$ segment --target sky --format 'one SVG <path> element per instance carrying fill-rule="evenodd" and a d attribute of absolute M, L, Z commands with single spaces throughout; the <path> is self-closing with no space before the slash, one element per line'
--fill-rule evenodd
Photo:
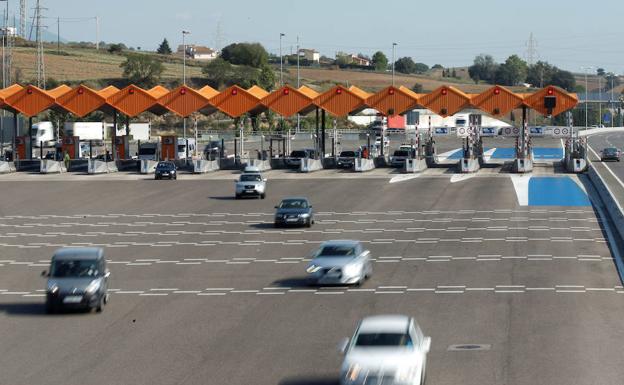
<path fill-rule="evenodd" d="M 95 20 L 79 20 L 98 16 L 100 23 L 100 41 L 119 42 L 146 50 L 155 50 L 163 38 L 167 38 L 173 50 L 182 41 L 182 29 L 191 31 L 187 43 L 213 47 L 241 41 L 260 42 L 272 53 L 279 53 L 280 33 L 285 33 L 282 44 L 284 54 L 296 51 L 297 35 L 302 48 L 314 48 L 330 58 L 338 51 L 371 55 L 379 49 L 392 59 L 392 42 L 397 42 L 396 58 L 407 56 L 431 66 L 438 63 L 446 67 L 470 65 L 477 54 L 490 53 L 499 63 L 514 53 L 527 60 L 527 44 L 531 32 L 537 44 L 534 57 L 574 72 L 583 72 L 582 67 L 604 68 L 608 72 L 624 74 L 623 24 L 624 0 L 606 0 L 593 7 L 591 2 L 576 0 L 455 0 L 433 1 L 411 0 L 317 0 L 313 1 L 279 0 L 43 0 L 45 23 L 51 32 L 56 32 L 56 18 L 61 16 L 60 35 L 69 41 L 96 41 Z M 9 0 L 11 19 L 19 0 Z M 31 18 L 35 0 L 28 0 L 28 11 Z"/>

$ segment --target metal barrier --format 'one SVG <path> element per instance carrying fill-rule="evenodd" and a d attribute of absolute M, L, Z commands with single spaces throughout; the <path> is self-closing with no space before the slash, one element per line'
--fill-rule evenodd
<path fill-rule="evenodd" d="M 405 164 L 403 171 L 403 172 L 408 173 L 414 173 L 421 172 L 427 169 L 427 163 L 425 159 L 419 159 L 414 158 L 410 159 L 406 159 Z"/>

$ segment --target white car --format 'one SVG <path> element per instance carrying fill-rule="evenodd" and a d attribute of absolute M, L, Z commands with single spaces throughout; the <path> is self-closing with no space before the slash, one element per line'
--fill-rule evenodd
<path fill-rule="evenodd" d="M 249 196 L 255 197 L 259 197 L 264 200 L 266 196 L 266 185 L 267 179 L 258 173 L 243 173 L 238 180 L 235 180 L 235 198 L 238 199 Z"/>
<path fill-rule="evenodd" d="M 403 315 L 379 315 L 367 317 L 361 320 L 351 340 L 344 339 L 340 347 L 344 355 L 344 360 L 341 368 L 340 381 L 341 385 L 387 384 L 392 385 L 416 385 L 425 383 L 427 354 L 431 345 L 431 338 L 424 336 L 419 326 L 413 318 Z"/>

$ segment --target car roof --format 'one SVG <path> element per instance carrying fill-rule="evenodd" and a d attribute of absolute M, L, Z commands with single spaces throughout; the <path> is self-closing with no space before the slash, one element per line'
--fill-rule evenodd
<path fill-rule="evenodd" d="M 359 330 L 360 333 L 364 332 L 367 333 L 376 332 L 399 333 L 403 333 L 407 331 L 411 318 L 405 315 L 378 315 L 366 317 L 360 321 Z"/>
<path fill-rule="evenodd" d="M 329 240 L 331 241 L 326 241 L 321 244 L 321 247 L 330 246 L 349 246 L 354 247 L 361 243 L 359 242 L 361 241 L 353 240 Z"/>
<path fill-rule="evenodd" d="M 94 261 L 103 257 L 104 253 L 102 248 L 90 247 L 80 247 L 78 248 L 63 248 L 56 251 L 53 256 L 53 260 L 72 260 L 76 259 L 87 260 L 93 259 Z"/>
<path fill-rule="evenodd" d="M 309 201 L 308 198 L 304 197 L 298 197 L 295 196 L 291 197 L 286 197 L 282 199 L 282 201 L 289 200 L 302 200 Z"/>

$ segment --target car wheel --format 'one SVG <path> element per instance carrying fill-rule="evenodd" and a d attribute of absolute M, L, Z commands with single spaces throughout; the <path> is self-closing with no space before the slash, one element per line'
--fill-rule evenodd
<path fill-rule="evenodd" d="M 109 294 L 107 294 L 109 293 L 105 294 L 103 300 L 103 302 L 106 306 L 109 302 Z"/>
<path fill-rule="evenodd" d="M 265 199 L 266 195 L 265 193 L 261 194 L 260 197 L 261 199 Z"/>
<path fill-rule="evenodd" d="M 96 307 L 96 311 L 97 313 L 101 313 L 103 308 L 104 299 L 104 295 L 102 295 L 98 302 L 97 306 Z"/>
<path fill-rule="evenodd" d="M 280 224 L 276 221 L 275 223 L 274 221 L 274 226 L 275 228 L 279 228 L 280 226 Z"/>
<path fill-rule="evenodd" d="M 311 220 L 309 219 L 308 219 L 305 225 L 305 227 L 310 228 L 312 224 Z"/>
<path fill-rule="evenodd" d="M 239 199 L 242 197 L 238 194 L 236 194 L 235 197 L 235 199 Z"/>
<path fill-rule="evenodd" d="M 50 303 L 46 303 L 45 308 L 45 310 L 46 314 L 51 314 L 55 313 L 55 306 Z"/>

